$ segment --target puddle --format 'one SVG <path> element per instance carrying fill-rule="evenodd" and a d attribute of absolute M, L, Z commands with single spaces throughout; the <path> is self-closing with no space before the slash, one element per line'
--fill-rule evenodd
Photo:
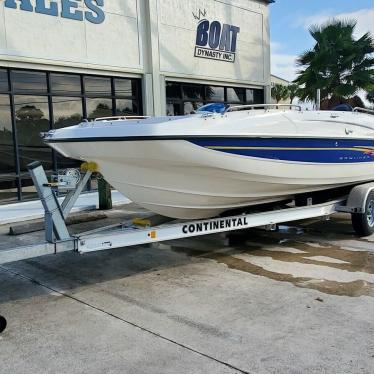
<path fill-rule="evenodd" d="M 348 264 L 348 262 L 333 258 L 325 256 L 313 256 L 308 258 L 310 259 L 321 262 L 335 263 L 340 264 Z"/>
<path fill-rule="evenodd" d="M 236 270 L 267 278 L 275 281 L 292 283 L 295 287 L 314 289 L 326 294 L 354 297 L 365 296 L 374 296 L 374 252 L 351 250 L 334 245 L 324 244 L 320 242 L 303 242 L 299 240 L 279 238 L 276 233 L 266 234 L 251 233 L 248 237 L 242 236 L 240 245 L 240 235 L 234 239 L 235 246 L 227 247 L 218 251 L 213 248 L 202 250 L 195 248 L 172 246 L 172 250 L 185 253 L 190 256 L 202 258 L 208 258 Z"/>

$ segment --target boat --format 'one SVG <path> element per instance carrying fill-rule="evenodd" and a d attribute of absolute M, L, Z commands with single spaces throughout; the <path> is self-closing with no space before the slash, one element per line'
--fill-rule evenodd
<path fill-rule="evenodd" d="M 321 191 L 374 180 L 374 117 L 371 113 L 358 110 L 348 112 L 336 111 L 307 111 L 298 106 L 262 104 L 258 105 L 228 106 L 221 104 L 209 104 L 195 113 L 187 116 L 144 118 L 104 118 L 74 126 L 51 131 L 43 135 L 45 143 L 66 157 L 97 164 L 98 170 L 110 184 L 134 202 L 151 211 L 169 217 L 181 219 L 201 219 L 213 217 L 229 210 L 290 199 L 300 194 L 316 191 Z"/>

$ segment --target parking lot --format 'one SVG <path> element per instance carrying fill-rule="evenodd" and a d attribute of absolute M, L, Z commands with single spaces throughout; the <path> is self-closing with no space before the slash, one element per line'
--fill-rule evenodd
<path fill-rule="evenodd" d="M 278 232 L 251 230 L 230 235 L 215 235 L 82 255 L 67 253 L 8 264 L 0 266 L 0 313 L 8 319 L 8 327 L 0 337 L 0 373 L 294 373 L 374 373 L 374 238 L 359 239 L 354 236 L 348 217 L 338 214 L 329 221 L 310 221 L 282 227 Z M 40 233 L 14 238 L 2 235 L 2 248 L 35 240 Z M 114 211 L 105 223 L 117 218 Z M 87 223 L 72 227 L 79 231 Z M 8 230 L 5 225 L 2 229 L 3 234 Z"/>

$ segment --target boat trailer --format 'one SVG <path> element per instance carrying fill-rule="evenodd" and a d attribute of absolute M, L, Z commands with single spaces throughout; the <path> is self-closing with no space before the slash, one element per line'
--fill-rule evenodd
<path fill-rule="evenodd" d="M 96 165 L 86 163 L 82 165 L 83 176 L 73 170 L 64 175 L 57 176 L 57 180 L 50 183 L 40 162 L 35 162 L 27 166 L 45 211 L 44 219 L 45 223 L 45 241 L 27 246 L 12 248 L 0 251 L 0 264 L 70 251 L 74 251 L 82 254 L 91 252 L 178 239 L 261 227 L 267 230 L 275 231 L 280 223 L 316 218 L 326 219 L 336 212 L 351 213 L 353 227 L 358 235 L 365 236 L 374 233 L 374 183 L 367 183 L 353 186 L 347 195 L 317 204 L 313 204 L 313 197 L 304 198 L 305 205 L 300 206 L 290 205 L 276 209 L 218 217 L 210 219 L 186 221 L 182 220 L 172 220 L 157 215 L 157 219 L 143 218 L 104 227 L 72 236 L 69 232 L 65 220 L 91 176 L 96 169 Z M 60 205 L 56 194 L 62 190 L 68 191 L 64 200 Z M 0 315 L 0 333 L 5 330 L 7 323 L 5 318 Z"/>
<path fill-rule="evenodd" d="M 276 230 L 278 224 L 314 218 L 326 218 L 337 212 L 343 212 L 352 214 L 353 227 L 360 236 L 367 236 L 374 232 L 374 183 L 367 183 L 355 186 L 350 191 L 349 195 L 314 205 L 312 197 L 306 200 L 306 205 L 300 206 L 288 206 L 281 209 L 261 211 L 194 221 L 158 219 L 159 224 L 154 225 L 153 220 L 149 218 L 138 219 L 109 226 L 72 236 L 68 230 L 65 220 L 95 169 L 95 165 L 84 163 L 82 169 L 85 173 L 70 190 L 61 205 L 57 198 L 57 191 L 72 183 L 71 176 L 61 178 L 54 183 L 50 183 L 40 162 L 34 162 L 28 166 L 36 189 L 45 211 L 45 241 L 28 246 L 18 247 L 0 251 L 0 264 L 69 251 L 74 251 L 82 254 L 91 252 L 159 242 L 183 238 L 261 227 L 270 230 Z"/>

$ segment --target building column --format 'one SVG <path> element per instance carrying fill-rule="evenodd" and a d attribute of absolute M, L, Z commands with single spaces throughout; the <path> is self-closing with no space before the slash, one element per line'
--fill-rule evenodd
<path fill-rule="evenodd" d="M 272 103 L 271 90 L 271 85 L 268 85 L 264 87 L 265 94 L 264 96 L 265 102 L 263 103 L 268 104 Z"/>
<path fill-rule="evenodd" d="M 164 78 L 160 75 L 159 42 L 158 17 L 157 0 L 144 0 L 143 5 L 142 14 L 144 15 L 143 20 L 143 31 L 145 36 L 143 48 L 144 62 L 144 67 L 145 73 L 143 87 L 143 100 L 145 108 L 145 114 L 159 116 L 165 114 L 166 105 L 163 101 L 165 97 L 164 90 Z"/>

